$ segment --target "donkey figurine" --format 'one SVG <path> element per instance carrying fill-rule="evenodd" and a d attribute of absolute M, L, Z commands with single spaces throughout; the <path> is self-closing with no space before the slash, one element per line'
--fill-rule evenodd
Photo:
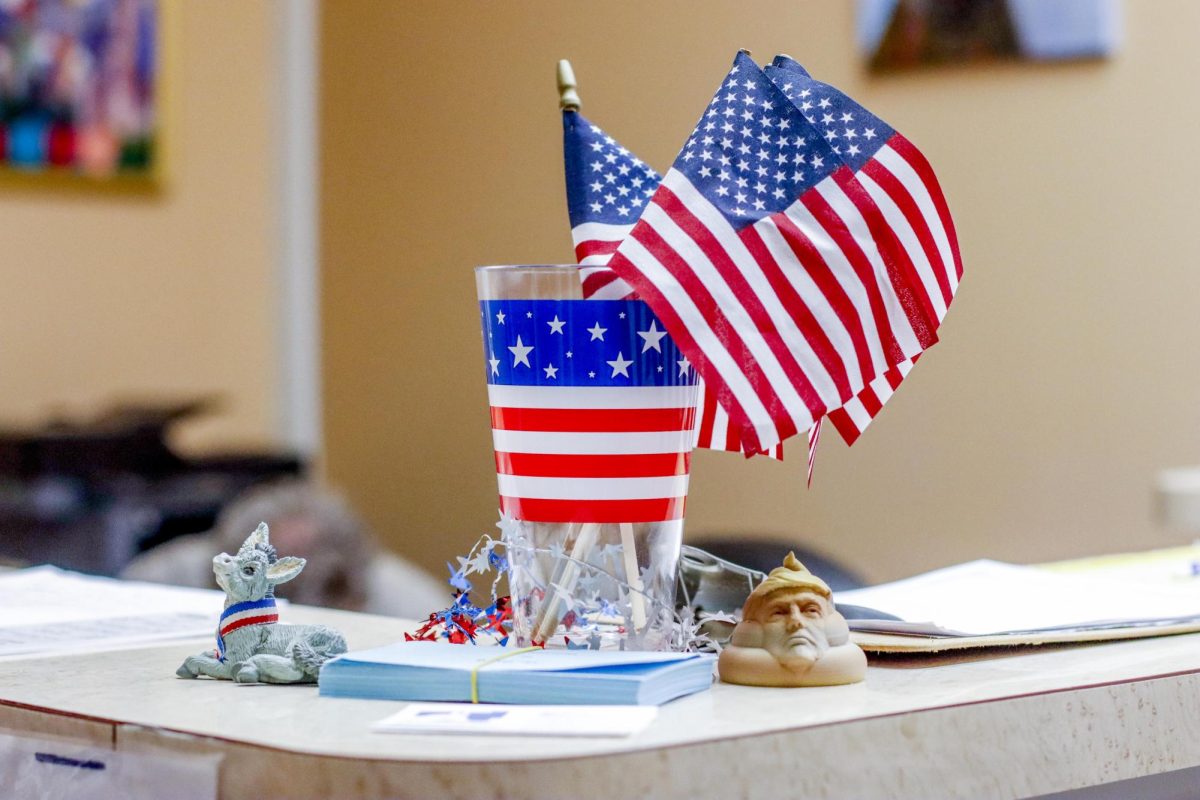
<path fill-rule="evenodd" d="M 296 577 L 306 564 L 305 559 L 294 557 L 279 558 L 269 542 L 269 529 L 264 521 L 243 543 L 236 557 L 223 553 L 212 559 L 216 582 L 228 594 L 217 630 L 217 650 L 188 657 L 175 673 L 181 678 L 195 678 L 201 675 L 244 683 L 315 683 L 322 663 L 348 649 L 341 633 L 322 625 L 279 625 L 273 587 Z"/>

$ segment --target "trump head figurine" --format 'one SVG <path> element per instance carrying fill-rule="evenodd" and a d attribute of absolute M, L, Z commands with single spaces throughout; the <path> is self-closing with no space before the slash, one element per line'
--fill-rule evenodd
<path fill-rule="evenodd" d="M 866 659 L 861 649 L 850 641 L 848 624 L 833 604 L 831 589 L 790 553 L 781 567 L 774 570 L 750 595 L 743 607 L 743 620 L 736 626 L 728 647 L 722 651 L 718 664 L 720 678 L 725 682 L 748 685 L 788 687 L 834 685 L 860 682 L 866 677 Z"/>

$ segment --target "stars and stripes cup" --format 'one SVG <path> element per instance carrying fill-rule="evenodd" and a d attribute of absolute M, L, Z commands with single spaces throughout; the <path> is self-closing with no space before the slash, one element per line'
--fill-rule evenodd
<path fill-rule="evenodd" d="M 514 603 L 514 633 L 517 643 L 589 648 L 666 649 L 671 645 L 675 588 L 698 392 L 696 373 L 648 306 L 640 300 L 584 300 L 578 266 L 483 266 L 476 271 L 502 525 L 511 565 L 510 588 Z"/>

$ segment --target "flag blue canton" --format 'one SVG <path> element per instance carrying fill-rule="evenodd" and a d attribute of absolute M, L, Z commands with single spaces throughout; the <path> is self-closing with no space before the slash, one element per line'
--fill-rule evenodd
<path fill-rule="evenodd" d="M 813 79 L 799 63 L 787 57 L 779 56 L 764 70 L 769 77 L 813 126 L 817 128 L 835 154 L 856 173 L 895 132 L 890 126 L 836 88 Z"/>
<path fill-rule="evenodd" d="M 786 208 L 799 197 L 842 165 L 824 139 L 780 90 L 745 54 L 739 54 L 726 80 L 705 111 L 697 127 L 673 165 L 738 228 Z"/>
<path fill-rule="evenodd" d="M 663 324 L 644 302 L 617 300 L 497 300 L 480 302 L 487 381 L 497 385 L 602 387 L 623 386 L 684 386 L 696 383 L 696 373 L 668 335 Z"/>
<path fill-rule="evenodd" d="M 613 138 L 577 112 L 567 111 L 563 113 L 565 165 L 569 215 L 572 227 L 589 222 L 625 225 L 634 223 L 661 180 L 657 173 Z"/>

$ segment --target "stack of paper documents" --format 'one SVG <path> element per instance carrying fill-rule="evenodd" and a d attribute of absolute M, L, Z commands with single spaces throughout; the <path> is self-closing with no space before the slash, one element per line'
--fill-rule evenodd
<path fill-rule="evenodd" d="M 321 695 L 375 699 L 430 701 L 468 701 L 472 699 L 471 676 L 476 671 L 478 701 L 490 703 L 547 704 L 657 705 L 710 687 L 712 679 L 712 657 L 685 653 L 575 650 L 531 650 L 496 659 L 505 653 L 505 649 L 434 642 L 405 642 L 341 656 L 323 665 L 319 681 Z"/>
<path fill-rule="evenodd" d="M 849 619 L 856 641 L 868 649 L 949 649 L 953 647 L 1082 641 L 1125 638 L 1200 630 L 1200 580 L 1153 583 L 1123 578 L 1110 571 L 1099 573 L 1021 566 L 981 559 L 887 584 L 838 593 L 837 602 L 880 610 L 901 619 Z M 904 643 L 899 637 L 921 637 L 947 641 L 928 647 Z M 871 638 L 873 634 L 887 635 L 893 639 Z"/>
<path fill-rule="evenodd" d="M 215 635 L 215 627 L 224 602 L 224 592 L 168 586 L 95 577 L 44 566 L 0 574 L 0 656 L 35 655 L 72 650 L 115 649 L 140 646 L 158 642 Z"/>

